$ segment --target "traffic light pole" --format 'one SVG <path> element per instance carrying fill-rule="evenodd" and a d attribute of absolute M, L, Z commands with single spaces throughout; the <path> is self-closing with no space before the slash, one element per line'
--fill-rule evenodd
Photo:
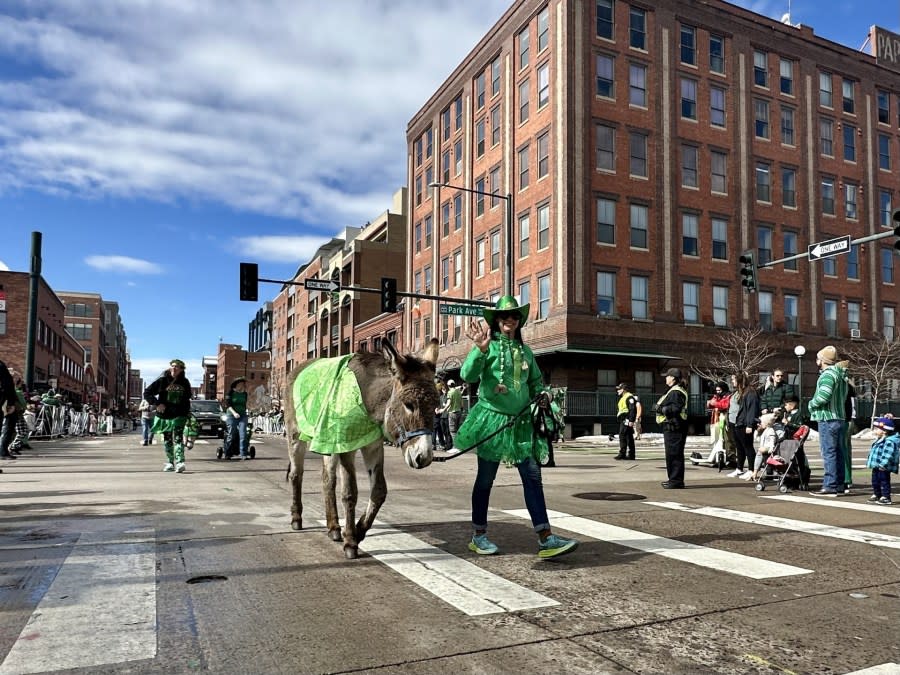
<path fill-rule="evenodd" d="M 774 260 L 758 265 L 756 269 L 761 269 L 794 260 L 803 259 L 810 259 L 809 252 L 806 252 Z M 897 235 L 891 230 L 853 240 L 850 243 L 851 245 L 869 242 Z"/>

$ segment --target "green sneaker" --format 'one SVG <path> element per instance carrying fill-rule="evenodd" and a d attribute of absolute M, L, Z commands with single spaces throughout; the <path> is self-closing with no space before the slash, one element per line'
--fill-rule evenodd
<path fill-rule="evenodd" d="M 486 534 L 474 534 L 468 545 L 469 550 L 480 555 L 492 555 L 498 553 L 498 547 L 487 538 Z"/>
<path fill-rule="evenodd" d="M 547 539 L 541 542 L 538 554 L 540 558 L 549 558 L 569 553 L 573 551 L 577 548 L 579 541 L 572 539 L 567 539 L 554 534 L 550 534 Z"/>

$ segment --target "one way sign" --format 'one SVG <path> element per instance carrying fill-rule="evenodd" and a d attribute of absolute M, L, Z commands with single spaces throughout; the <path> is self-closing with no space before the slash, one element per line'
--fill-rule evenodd
<path fill-rule="evenodd" d="M 808 250 L 808 255 L 810 260 L 816 260 L 833 256 L 848 252 L 850 249 L 851 235 L 846 235 L 841 237 L 818 243 L 809 245 Z"/>

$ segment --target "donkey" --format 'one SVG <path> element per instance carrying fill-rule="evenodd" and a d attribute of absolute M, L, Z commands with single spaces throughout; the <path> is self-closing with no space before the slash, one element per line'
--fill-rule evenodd
<path fill-rule="evenodd" d="M 317 360 L 298 367 L 287 377 L 285 419 L 290 461 L 287 477 L 292 486 L 291 527 L 295 530 L 302 530 L 302 480 L 307 449 L 323 454 L 323 493 L 329 538 L 337 542 L 343 540 L 344 556 L 349 559 L 357 559 L 359 543 L 364 539 L 388 493 L 384 473 L 384 441 L 388 440 L 401 449 L 407 465 L 415 470 L 427 467 L 433 461 L 433 429 L 435 410 L 439 405 L 439 395 L 434 382 L 439 348 L 437 340 L 432 340 L 420 358 L 410 355 L 400 355 L 389 341 L 383 340 L 382 353 L 358 352 L 350 356 Z M 358 491 L 355 466 L 356 448 L 361 450 L 370 481 L 370 495 L 365 513 L 355 522 Z M 341 498 L 344 506 L 344 529 L 340 531 L 335 493 L 338 465 L 343 469 Z M 338 381 L 345 381 L 352 393 L 337 386 Z"/>

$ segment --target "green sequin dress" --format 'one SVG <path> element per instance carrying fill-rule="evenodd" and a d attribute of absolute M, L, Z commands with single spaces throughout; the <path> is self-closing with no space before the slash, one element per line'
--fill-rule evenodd
<path fill-rule="evenodd" d="M 495 332 L 485 354 L 476 346 L 469 353 L 461 369 L 461 378 L 470 383 L 480 382 L 477 402 L 458 431 L 454 440 L 455 448 L 466 449 L 481 441 L 508 423 L 520 412 L 513 425 L 477 446 L 475 451 L 480 458 L 515 465 L 533 457 L 537 462 L 545 459 L 548 453 L 547 443 L 535 438 L 528 402 L 540 392 L 546 390 L 532 351 L 526 345 Z"/>

